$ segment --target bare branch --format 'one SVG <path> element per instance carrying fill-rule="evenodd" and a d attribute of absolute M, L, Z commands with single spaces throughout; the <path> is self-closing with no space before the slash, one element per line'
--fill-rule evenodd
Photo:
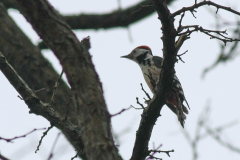
<path fill-rule="evenodd" d="M 0 153 L 0 159 L 3 160 L 11 160 L 7 158 Z"/>
<path fill-rule="evenodd" d="M 144 108 L 137 108 L 131 105 L 132 108 L 136 109 L 136 110 L 139 110 Z M 145 109 L 145 108 L 144 109 Z"/>
<path fill-rule="evenodd" d="M 88 159 L 102 159 L 98 156 L 107 157 L 110 159 L 121 159 L 119 155 L 118 150 L 114 144 L 113 138 L 111 132 L 111 125 L 110 116 L 104 99 L 102 85 L 99 79 L 99 77 L 92 62 L 91 56 L 89 52 L 90 47 L 90 38 L 88 37 L 84 39 L 80 42 L 69 26 L 64 20 L 63 18 L 46 0 L 30 1 L 26 4 L 25 0 L 18 0 L 17 2 L 19 10 L 31 24 L 35 30 L 48 46 L 52 49 L 54 54 L 59 60 L 63 68 L 74 95 L 73 96 L 78 108 L 78 124 L 81 129 L 81 135 L 83 137 L 84 151 Z M 91 154 L 97 151 L 102 154 Z M 94 146 L 91 144 L 99 144 Z M 111 147 L 111 152 L 108 151 Z M 65 119 L 65 115 L 63 119 Z M 91 137 L 93 138 L 86 138 Z"/>
<path fill-rule="evenodd" d="M 190 38 L 188 35 L 189 34 L 182 34 L 178 39 L 176 43 L 175 44 L 177 52 L 176 55 L 180 49 L 185 41 Z"/>
<path fill-rule="evenodd" d="M 165 153 L 169 156 L 167 157 L 170 157 L 170 152 L 174 152 L 174 150 L 165 151 L 159 150 L 149 150 L 150 154 L 151 152 L 156 153 Z"/>
<path fill-rule="evenodd" d="M 107 29 L 117 27 L 128 27 L 129 25 L 141 20 L 149 16 L 155 12 L 155 11 L 154 7 L 148 7 L 153 5 L 151 0 L 145 0 L 131 6 L 125 9 L 121 9 L 121 10 L 118 9 L 112 12 L 104 14 L 99 14 L 93 13 L 95 14 L 87 13 L 82 13 L 78 15 L 69 15 L 63 16 L 65 21 L 69 24 L 72 29 L 100 29 L 102 28 Z M 17 5 L 14 2 L 14 0 L 0 0 L 7 8 L 11 8 L 18 9 Z M 42 49 L 44 49 L 48 46 L 42 44 L 38 46 Z M 170 4 L 176 0 L 166 0 L 167 4 Z"/>
<path fill-rule="evenodd" d="M 76 158 L 77 158 L 78 154 L 79 156 L 80 151 L 78 151 L 75 156 L 70 159 L 73 160 Z"/>
<path fill-rule="evenodd" d="M 62 134 L 59 132 L 54 142 L 49 156 L 47 160 L 50 160 L 53 156 L 53 151 L 55 147 L 60 135 Z"/>
<path fill-rule="evenodd" d="M 47 128 L 42 128 L 38 129 L 34 129 L 31 131 L 21 136 L 17 136 L 13 138 L 7 139 L 9 138 L 6 138 L 0 137 L 0 140 L 4 140 L 4 141 L 12 143 L 13 140 L 21 138 L 24 138 L 28 135 L 36 131 L 40 130 L 44 130 Z"/>
<path fill-rule="evenodd" d="M 185 12 L 183 12 L 179 21 L 179 25 L 177 29 L 178 32 L 181 32 L 182 31 L 182 27 L 181 23 L 182 25 L 182 20 L 185 14 Z"/>
<path fill-rule="evenodd" d="M 61 73 L 58 78 L 54 86 L 54 88 L 52 96 L 50 103 L 51 106 L 53 107 L 54 102 L 56 93 L 57 93 L 57 89 L 59 84 L 59 82 L 64 72 L 62 68 L 62 70 Z"/>
<path fill-rule="evenodd" d="M 184 63 L 186 63 L 182 60 L 181 56 L 187 53 L 188 51 L 187 49 L 185 52 L 179 55 L 176 56 L 180 59 L 178 60 L 180 60 Z"/>
<path fill-rule="evenodd" d="M 201 6 L 206 5 L 211 6 L 215 6 L 217 8 L 217 12 L 219 8 L 233 13 L 237 15 L 240 15 L 240 12 L 234 10 L 229 7 L 226 7 L 215 3 L 210 1 L 206 1 L 205 0 L 203 1 L 198 3 L 197 4 L 195 0 L 195 4 L 189 7 L 184 7 L 181 9 L 173 13 L 171 16 L 174 17 L 184 12 L 189 11 L 192 13 L 193 13 L 194 9 L 195 9 Z"/>
<path fill-rule="evenodd" d="M 34 93 L 40 92 L 46 89 L 44 88 L 41 89 L 33 91 L 36 92 Z"/>
<path fill-rule="evenodd" d="M 132 106 L 129 107 L 125 109 L 123 109 L 119 112 L 111 115 L 111 117 L 113 117 L 117 115 L 119 115 L 125 111 L 126 111 L 132 108 Z"/>
<path fill-rule="evenodd" d="M 43 103 L 28 86 L 16 72 L 12 67 L 7 61 L 5 57 L 3 56 L 1 52 L 0 53 L 0 69 L 12 85 L 18 92 L 22 97 L 30 109 L 31 112 L 37 115 L 40 115 L 47 119 L 49 122 L 64 132 L 66 136 L 67 136 L 74 147 L 79 150 L 84 147 L 83 146 L 83 145 L 81 137 L 82 136 L 78 128 L 69 121 L 65 121 L 63 116 L 62 116 L 57 112 L 48 104 Z"/>
<path fill-rule="evenodd" d="M 143 91 L 145 91 L 144 92 L 148 98 L 148 100 L 151 100 L 151 97 L 149 95 L 144 89 L 142 83 L 140 83 L 142 90 Z"/>
<path fill-rule="evenodd" d="M 139 3 L 122 10 L 117 10 L 110 13 L 104 14 L 84 14 L 76 15 L 64 16 L 64 20 L 70 25 L 72 29 L 102 29 L 100 28 L 107 29 L 117 27 L 127 27 L 132 24 L 136 22 L 145 18 L 155 12 L 153 5 L 151 0 L 144 0 L 146 1 L 142 1 Z M 169 4 L 175 0 L 166 0 L 168 4 Z"/>
<path fill-rule="evenodd" d="M 72 99 L 72 98 L 71 96 L 67 104 L 67 112 L 64 120 L 68 120 L 67 119 L 69 113 L 69 109 L 70 107 L 69 106 Z"/>
<path fill-rule="evenodd" d="M 234 58 L 238 55 L 238 51 L 237 50 L 239 45 L 239 41 L 235 41 L 234 43 L 228 44 L 228 46 L 222 45 L 224 44 L 219 44 L 220 50 L 220 52 L 217 57 L 214 63 L 208 67 L 203 70 L 202 76 L 203 78 L 206 74 L 207 73 L 221 63 L 225 63 Z M 218 16 L 219 17 L 215 17 L 216 23 L 216 29 L 220 29 L 218 28 L 227 26 L 231 25 L 235 25 L 233 26 L 235 27 L 232 32 L 231 30 L 231 35 L 237 39 L 240 39 L 240 35 L 239 24 L 238 20 L 234 23 L 226 21 L 228 20 L 223 20 L 223 18 Z M 222 21 L 224 22 L 219 22 Z"/>
<path fill-rule="evenodd" d="M 157 12 L 160 20 L 162 24 L 162 28 L 163 35 L 162 39 L 163 43 L 163 57 L 164 61 L 162 63 L 162 69 L 159 82 L 156 88 L 156 93 L 148 106 L 144 111 L 143 109 L 142 118 L 138 130 L 136 134 L 136 138 L 131 159 L 132 160 L 144 160 L 148 154 L 148 146 L 149 140 L 151 136 L 152 130 L 155 123 L 160 114 L 161 109 L 165 103 L 165 95 L 168 91 L 169 87 L 172 83 L 174 74 L 175 73 L 174 66 L 176 61 L 176 56 L 177 50 L 175 46 L 175 40 L 177 33 L 174 26 L 174 19 L 170 16 L 171 14 L 165 2 L 166 1 L 153 0 L 154 5 Z"/>
<path fill-rule="evenodd" d="M 34 91 L 44 87 L 46 91 L 42 92 L 37 92 L 35 93 L 40 100 L 44 102 L 49 102 L 53 92 L 53 87 L 56 80 L 59 75 L 55 70 L 52 65 L 43 55 L 40 51 L 23 32 L 11 18 L 8 14 L 7 10 L 0 4 L 0 26 L 1 30 L 0 35 L 0 41 L 1 51 L 4 56 L 9 60 L 9 62 L 18 73 L 23 80 L 27 83 L 29 87 L 33 89 Z M 53 116 L 60 115 L 65 115 L 67 110 L 66 105 L 69 99 L 69 95 L 72 93 L 69 87 L 65 82 L 61 80 L 61 84 L 58 88 L 58 93 L 55 97 L 55 108 L 57 114 Z M 69 126 L 76 126 L 77 122 L 78 114 L 74 105 L 69 105 L 69 112 L 68 121 L 66 124 L 70 121 L 72 124 Z M 78 145 L 81 144 L 81 137 L 68 135 L 70 132 L 66 130 L 62 130 L 68 140 L 75 148 L 75 150 L 79 150 Z M 46 110 L 44 107 L 42 112 L 39 107 L 37 110 L 37 113 L 44 114 L 47 118 L 51 111 L 51 107 Z M 35 114 L 35 111 L 33 113 L 30 108 L 30 112 Z M 58 120 L 59 116 L 56 120 L 52 119 L 54 121 Z M 9 2 L 13 0 L 6 0 Z M 74 143 L 76 142 L 79 144 Z"/>
<path fill-rule="evenodd" d="M 23 100 L 23 99 L 20 95 L 16 96 L 21 100 Z"/>
<path fill-rule="evenodd" d="M 44 133 L 43 131 L 43 134 L 40 140 L 36 150 L 35 151 L 36 154 L 37 152 L 38 151 L 40 146 L 42 143 L 43 138 L 46 136 L 49 131 L 49 130 L 53 128 L 53 125 L 52 125 L 49 127 L 48 128 Z"/>
<path fill-rule="evenodd" d="M 137 10 L 131 13 L 132 14 L 136 14 L 136 13 L 141 11 L 141 10 L 145 8 L 152 7 L 154 8 L 154 5 L 142 5 L 141 8 L 140 8 Z"/>
<path fill-rule="evenodd" d="M 181 28 L 186 29 L 188 30 L 184 32 L 178 34 L 178 36 L 184 35 L 188 35 L 188 36 L 192 33 L 198 31 L 199 31 L 211 37 L 209 38 L 211 39 L 217 39 L 222 41 L 226 45 L 227 42 L 240 41 L 240 39 L 235 39 L 224 36 L 227 35 L 226 30 L 222 31 L 213 30 L 205 29 L 200 26 L 196 25 L 193 25 L 189 26 L 184 26 Z M 210 33 L 214 33 L 218 35 L 220 36 L 216 36 Z M 194 29 L 190 30 L 188 29 L 191 28 L 194 27 Z"/>
<path fill-rule="evenodd" d="M 137 104 L 138 104 L 143 108 L 141 109 L 145 109 L 145 107 L 143 106 L 144 105 L 139 102 L 139 98 L 137 96 L 136 98 Z"/>

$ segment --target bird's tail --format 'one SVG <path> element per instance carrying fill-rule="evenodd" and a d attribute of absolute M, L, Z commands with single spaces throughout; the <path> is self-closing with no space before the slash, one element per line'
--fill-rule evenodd
<path fill-rule="evenodd" d="M 184 106 L 183 102 L 180 97 L 178 93 L 170 92 L 172 93 L 167 94 L 166 101 L 167 106 L 177 115 L 178 119 L 178 120 L 184 129 L 184 125 L 186 118 L 186 114 L 188 114 L 188 110 L 186 106 Z"/>

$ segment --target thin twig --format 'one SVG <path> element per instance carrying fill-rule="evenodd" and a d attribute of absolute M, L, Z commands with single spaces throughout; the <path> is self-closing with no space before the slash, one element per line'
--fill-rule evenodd
<path fill-rule="evenodd" d="M 0 137 L 0 140 L 5 140 L 7 142 L 13 143 L 11 142 L 16 139 L 23 138 L 32 133 L 39 130 L 46 130 L 46 128 L 41 128 L 39 129 L 34 129 L 31 131 L 21 136 L 17 136 L 13 138 L 7 139 L 9 138 L 6 138 Z"/>
<path fill-rule="evenodd" d="M 142 109 L 144 108 L 137 108 L 131 105 L 131 107 L 137 110 Z"/>
<path fill-rule="evenodd" d="M 22 100 L 24 100 L 20 95 L 16 96 Z"/>
<path fill-rule="evenodd" d="M 152 159 L 157 152 L 151 152 L 153 153 L 149 152 L 149 156 L 148 154 L 149 157 L 145 160 L 148 160 Z M 159 150 L 160 148 L 161 146 L 162 148 L 162 144 L 161 144 L 156 148 L 155 149 L 155 145 L 153 141 L 153 150 Z"/>
<path fill-rule="evenodd" d="M 184 11 L 182 15 L 181 16 L 181 17 L 179 21 L 179 25 L 177 29 L 178 32 L 181 32 L 182 30 L 182 20 L 185 14 L 185 12 Z"/>
<path fill-rule="evenodd" d="M 139 104 L 145 111 L 145 107 L 143 106 L 144 105 L 139 102 L 139 98 L 137 97 L 136 96 L 137 104 Z"/>
<path fill-rule="evenodd" d="M 140 11 L 145 8 L 150 7 L 154 7 L 154 5 L 142 5 L 141 8 L 131 13 L 132 14 L 134 14 Z"/>
<path fill-rule="evenodd" d="M 67 104 L 67 111 L 66 115 L 64 119 L 64 121 L 66 121 L 69 113 L 69 109 L 70 107 L 69 106 L 72 99 L 72 98 L 71 96 Z"/>
<path fill-rule="evenodd" d="M 233 13 L 237 15 L 240 15 L 240 12 L 234 10 L 229 7 L 226 7 L 215 3 L 210 1 L 206 1 L 205 0 L 203 1 L 198 3 L 197 4 L 195 0 L 195 4 L 189 7 L 184 7 L 181 9 L 173 13 L 171 16 L 174 17 L 184 12 L 188 11 L 193 12 L 193 10 L 199 8 L 201 6 L 206 5 L 211 6 L 215 6 L 217 9 L 218 11 L 219 8 Z"/>
<path fill-rule="evenodd" d="M 176 56 L 180 59 L 178 60 L 180 60 L 184 63 L 186 63 L 182 60 L 181 56 L 187 53 L 188 51 L 187 49 L 185 52 L 179 55 Z"/>
<path fill-rule="evenodd" d="M 170 152 L 174 152 L 173 148 L 172 150 L 167 151 L 157 150 L 149 150 L 149 152 L 162 153 L 166 153 L 170 158 Z"/>
<path fill-rule="evenodd" d="M 47 160 L 50 160 L 53 156 L 53 151 L 55 147 L 60 135 L 61 135 L 61 132 L 59 132 L 54 142 L 49 156 Z"/>
<path fill-rule="evenodd" d="M 196 25 L 193 25 L 189 26 L 184 26 L 181 28 L 186 29 L 188 30 L 184 32 L 178 34 L 178 36 L 184 35 L 188 35 L 188 36 L 192 33 L 198 31 L 199 31 L 211 37 L 210 38 L 210 39 L 214 39 L 214 38 L 222 41 L 226 45 L 227 42 L 240 41 L 240 39 L 234 39 L 224 36 L 223 34 L 227 35 L 227 34 L 226 30 L 222 31 L 213 30 L 205 29 L 200 26 Z M 214 33 L 220 36 L 221 37 L 218 37 L 214 35 L 213 35 L 209 33 Z M 193 28 L 193 27 L 195 28 L 191 30 L 188 28 Z"/>
<path fill-rule="evenodd" d="M 59 83 L 60 80 L 63 74 L 64 70 L 62 68 L 62 71 L 57 80 L 55 84 L 52 96 L 50 103 L 51 107 L 52 105 L 52 108 L 54 103 L 55 97 Z"/>
<path fill-rule="evenodd" d="M 113 116 L 119 115 L 125 111 L 129 110 L 129 109 L 133 107 L 131 106 L 125 109 L 123 109 L 119 112 L 111 115 L 111 117 L 115 117 Z"/>
<path fill-rule="evenodd" d="M 162 158 L 154 157 L 156 156 L 149 155 L 148 159 L 151 159 L 162 160 Z"/>
<path fill-rule="evenodd" d="M 190 11 L 194 18 L 196 18 L 196 15 L 195 17 L 194 12 L 198 12 L 197 11 L 193 9 L 194 10 L 190 10 Z"/>
<path fill-rule="evenodd" d="M 37 152 L 38 151 L 40 146 L 42 143 L 43 138 L 47 135 L 48 131 L 54 126 L 52 125 L 49 127 L 48 128 L 44 133 L 43 131 L 43 134 L 40 140 L 36 150 L 35 151 L 36 154 Z"/>
<path fill-rule="evenodd" d="M 45 90 L 45 88 L 41 88 L 43 89 L 36 90 L 34 91 L 35 93 Z"/>
<path fill-rule="evenodd" d="M 78 151 L 75 156 L 71 158 L 71 160 L 76 159 L 74 158 L 78 158 L 77 157 L 80 152 L 81 151 Z"/>
<path fill-rule="evenodd" d="M 151 99 L 151 98 L 148 93 L 144 90 L 142 83 L 140 83 L 142 89 L 148 98 L 150 101 Z"/>

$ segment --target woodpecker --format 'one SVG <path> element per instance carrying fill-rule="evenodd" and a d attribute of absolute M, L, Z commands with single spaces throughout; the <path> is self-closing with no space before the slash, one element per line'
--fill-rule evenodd
<path fill-rule="evenodd" d="M 137 63 L 140 67 L 142 71 L 145 80 L 148 86 L 153 94 L 156 94 L 156 89 L 155 91 L 156 86 L 159 81 L 161 70 L 162 57 L 154 56 L 153 55 L 151 49 L 147 46 L 144 45 L 137 47 L 129 54 L 121 57 L 122 58 L 126 58 L 131 60 Z M 183 102 L 185 101 L 189 109 L 190 109 L 187 101 L 184 95 L 184 93 L 181 84 L 176 75 L 174 75 L 174 77 L 172 85 L 169 91 L 166 95 L 166 105 L 177 115 L 178 119 L 178 120 L 184 129 L 185 118 L 186 120 L 186 115 L 184 114 L 188 114 L 188 108 L 184 106 Z"/>

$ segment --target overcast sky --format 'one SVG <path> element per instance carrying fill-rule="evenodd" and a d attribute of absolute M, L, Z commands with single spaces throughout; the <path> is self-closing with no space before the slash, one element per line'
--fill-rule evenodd
<path fill-rule="evenodd" d="M 185 62 L 176 63 L 176 72 L 182 84 L 187 99 L 191 109 L 185 124 L 185 128 L 193 138 L 197 121 L 200 114 L 206 105 L 211 106 L 211 113 L 208 125 L 213 128 L 222 125 L 235 121 L 239 121 L 240 106 L 240 84 L 239 86 L 240 78 L 239 72 L 240 62 L 239 56 L 225 64 L 221 64 L 207 74 L 205 78 L 201 78 L 202 71 L 214 62 L 220 50 L 218 41 L 212 40 L 208 37 L 200 33 L 194 33 L 188 41 L 184 44 L 179 53 L 189 50 L 182 58 Z M 120 56 L 130 53 L 132 49 L 140 45 L 147 45 L 151 47 L 154 55 L 162 56 L 161 26 L 160 22 L 157 18 L 157 14 L 154 14 L 149 17 L 137 23 L 130 25 L 129 29 L 121 28 L 117 28 L 105 30 L 82 30 L 74 31 L 80 40 L 90 35 L 91 45 L 90 53 L 93 55 L 93 60 L 97 71 L 103 84 L 104 93 L 108 108 L 111 114 L 113 114 L 131 105 L 138 107 L 136 103 L 136 97 L 138 97 L 142 103 L 145 96 L 141 90 L 140 83 L 143 83 L 144 88 L 151 94 L 145 83 L 140 69 L 137 64 L 125 59 L 121 59 Z M 0 108 L 0 137 L 10 138 L 24 134 L 35 128 L 41 128 L 50 126 L 49 122 L 43 118 L 29 113 L 28 107 L 16 96 L 19 95 L 0 71 L 0 99 L 1 103 Z M 162 144 L 161 150 L 175 150 L 170 157 L 164 154 L 158 155 L 165 160 L 170 159 L 175 160 L 179 159 L 184 160 L 188 160 L 192 159 L 192 150 L 181 130 L 181 127 L 175 115 L 166 107 L 164 107 L 156 124 L 148 147 L 151 148 L 154 141 L 155 146 Z M 42 131 L 35 132 L 25 138 L 15 140 L 14 143 L 7 143 L 4 141 L 0 141 L 0 153 L 13 160 L 43 160 L 47 158 L 49 154 L 53 143 L 60 130 L 53 128 L 43 140 L 40 150 L 36 155 L 34 152 L 42 135 Z M 127 132 L 119 137 L 120 143 L 119 151 L 125 160 L 130 158 L 135 139 L 135 134 L 139 124 L 142 110 L 131 109 L 118 116 L 112 118 L 112 122 L 113 130 L 116 134 L 120 134 L 127 130 Z M 118 0 L 103 0 L 105 1 L 91 0 L 86 1 L 80 0 L 50 0 L 50 3 L 62 14 L 95 13 L 106 13 L 114 10 L 118 8 Z M 221 160 L 226 159 L 239 160 L 240 155 L 223 147 L 211 137 L 208 137 L 199 143 L 198 149 L 199 153 L 199 160 L 211 160 L 216 159 Z M 183 20 L 183 25 L 193 25 L 197 24 L 209 29 L 214 29 L 214 16 L 209 11 L 209 7 L 205 6 L 195 12 L 196 19 L 188 12 Z M 71 159 L 75 154 L 74 150 L 65 139 L 62 134 L 54 151 L 54 160 L 64 160 Z M 9 10 L 9 14 L 13 17 L 15 21 L 30 38 L 36 44 L 40 41 L 39 37 L 26 20 L 16 10 Z M 223 140 L 239 148 L 240 148 L 240 123 L 223 132 Z M 169 7 L 172 12 L 184 7 L 192 5 L 195 0 L 178 0 Z M 59 62 L 49 50 L 44 50 L 43 54 L 50 61 L 59 73 L 61 69 Z M 239 0 L 212 0 L 219 4 L 229 6 L 239 10 L 240 3 Z M 219 15 L 229 21 L 235 21 L 237 16 L 219 9 Z M 137 0 L 120 0 L 123 9 L 138 2 Z M 215 11 L 214 6 L 210 8 Z M 222 30 L 229 29 L 228 26 Z M 178 18 L 175 23 L 178 24 Z"/>

